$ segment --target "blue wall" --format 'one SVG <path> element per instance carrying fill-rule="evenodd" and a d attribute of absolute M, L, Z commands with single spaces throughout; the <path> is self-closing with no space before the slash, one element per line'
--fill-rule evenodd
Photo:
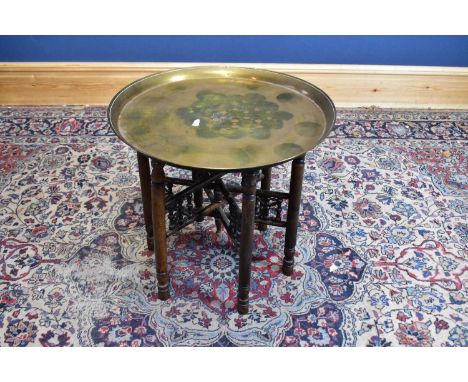
<path fill-rule="evenodd" d="M 0 61 L 121 61 L 140 62 L 144 61 L 217 62 L 250 62 L 350 64 L 417 65 L 440 66 L 468 66 L 468 36 L 0 36 Z"/>

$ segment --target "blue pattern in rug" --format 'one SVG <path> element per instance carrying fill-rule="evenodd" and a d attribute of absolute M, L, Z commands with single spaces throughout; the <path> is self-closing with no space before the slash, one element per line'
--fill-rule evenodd
<path fill-rule="evenodd" d="M 255 235 L 256 249 L 252 277 L 251 310 L 245 317 L 236 313 L 237 250 L 224 231 L 217 235 L 212 220 L 190 226 L 168 241 L 172 299 L 164 302 L 157 300 L 153 254 L 146 250 L 135 153 L 117 139 L 108 126 L 105 107 L 0 107 L 0 346 L 468 346 L 467 286 L 468 274 L 467 138 L 468 112 L 361 109 L 340 109 L 334 133 L 307 157 L 295 270 L 291 278 L 281 275 L 283 230 L 274 228 Z M 273 171 L 273 188 L 287 190 L 289 163 Z M 169 172 L 189 176 L 187 172 L 169 168 Z"/>

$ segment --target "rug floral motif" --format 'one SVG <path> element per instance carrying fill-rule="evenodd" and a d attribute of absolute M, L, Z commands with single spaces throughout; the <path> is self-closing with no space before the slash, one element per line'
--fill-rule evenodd
<path fill-rule="evenodd" d="M 467 282 L 468 278 L 468 189 L 467 138 L 468 112 L 355 109 L 339 109 L 336 127 L 331 136 L 307 156 L 294 275 L 287 277 L 281 274 L 283 230 L 270 227 L 266 233 L 256 232 L 250 313 L 242 316 L 235 312 L 238 258 L 236 248 L 224 231 L 218 234 L 211 219 L 188 227 L 168 241 L 171 300 L 158 301 L 153 253 L 147 251 L 135 153 L 114 135 L 108 125 L 105 107 L 0 107 L 0 346 L 468 346 Z M 287 191 L 289 163 L 273 170 L 273 188 Z"/>

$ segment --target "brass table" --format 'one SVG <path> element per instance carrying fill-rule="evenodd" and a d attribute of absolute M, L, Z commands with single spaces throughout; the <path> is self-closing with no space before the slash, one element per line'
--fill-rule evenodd
<path fill-rule="evenodd" d="M 112 100 L 108 109 L 109 121 L 116 134 L 137 152 L 148 248 L 155 252 L 159 299 L 165 300 L 170 297 L 167 263 L 166 237 L 194 222 L 210 217 L 214 218 L 218 232 L 223 226 L 239 248 L 238 312 L 244 314 L 248 312 L 254 228 L 265 231 L 269 224 L 285 228 L 284 260 L 282 270 L 285 275 L 292 275 L 304 169 L 305 154 L 321 142 L 333 127 L 336 113 L 333 103 L 325 93 L 313 85 L 298 78 L 266 70 L 235 67 L 209 66 L 180 69 L 148 76 L 125 87 Z M 271 190 L 271 171 L 275 165 L 292 161 L 289 193 Z M 165 165 L 191 170 L 191 180 L 165 176 Z M 227 183 L 222 178 L 229 173 L 242 173 L 242 184 Z M 287 201 L 287 218 L 282 220 L 283 204 Z M 237 203 L 236 194 L 242 194 L 241 208 Z M 183 186 L 182 190 L 174 192 L 174 185 Z"/>

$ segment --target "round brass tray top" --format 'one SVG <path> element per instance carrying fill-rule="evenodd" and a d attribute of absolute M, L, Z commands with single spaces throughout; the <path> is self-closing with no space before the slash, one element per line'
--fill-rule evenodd
<path fill-rule="evenodd" d="M 314 148 L 328 135 L 334 124 L 336 112 L 333 102 L 323 91 L 311 84 L 295 77 L 267 70 L 235 67 L 210 66 L 179 69 L 148 76 L 128 85 L 113 98 L 108 109 L 109 120 L 115 133 L 132 148 L 152 158 L 178 167 L 225 171 L 266 167 L 287 161 Z"/>

